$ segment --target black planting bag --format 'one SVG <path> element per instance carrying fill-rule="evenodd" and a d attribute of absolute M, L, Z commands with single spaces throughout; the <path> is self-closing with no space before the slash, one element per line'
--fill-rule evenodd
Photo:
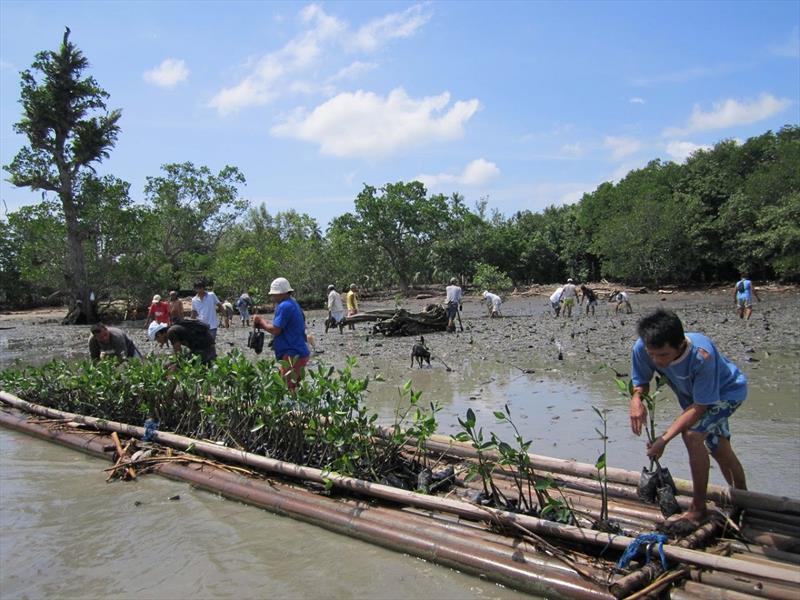
<path fill-rule="evenodd" d="M 252 330 L 248 336 L 247 347 L 252 349 L 256 354 L 260 354 L 263 350 L 265 333 L 261 330 Z"/>

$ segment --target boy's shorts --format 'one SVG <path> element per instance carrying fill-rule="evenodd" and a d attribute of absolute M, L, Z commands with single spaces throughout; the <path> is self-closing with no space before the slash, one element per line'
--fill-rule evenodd
<path fill-rule="evenodd" d="M 744 298 L 737 300 L 737 303 L 740 308 L 751 308 L 752 306 L 752 299 Z"/>
<path fill-rule="evenodd" d="M 740 401 L 721 401 L 710 406 L 696 424 L 689 429 L 693 431 L 707 434 L 704 442 L 709 451 L 713 454 L 718 448 L 721 436 L 729 440 L 731 436 L 728 419 L 741 405 L 745 400 Z"/>

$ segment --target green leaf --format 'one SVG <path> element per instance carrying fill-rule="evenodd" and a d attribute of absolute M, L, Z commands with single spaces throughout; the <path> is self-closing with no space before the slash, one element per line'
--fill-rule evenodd
<path fill-rule="evenodd" d="M 606 455 L 607 454 L 603 453 L 598 458 L 595 464 L 595 467 L 597 471 L 603 470 L 606 466 Z"/>
<path fill-rule="evenodd" d="M 493 413 L 495 417 L 498 421 L 505 421 L 506 417 L 506 415 L 501 411 L 494 411 Z"/>
<path fill-rule="evenodd" d="M 466 416 L 466 423 L 469 428 L 474 428 L 474 427 L 476 423 L 476 416 L 474 412 L 470 407 L 467 411 Z"/>

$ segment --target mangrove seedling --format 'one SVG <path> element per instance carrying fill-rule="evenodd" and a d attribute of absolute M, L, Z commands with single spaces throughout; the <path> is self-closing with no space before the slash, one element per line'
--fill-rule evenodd
<path fill-rule="evenodd" d="M 483 488 L 484 497 L 492 501 L 495 506 L 506 506 L 507 502 L 504 496 L 497 488 L 492 478 L 492 474 L 496 464 L 487 457 L 486 452 L 496 449 L 496 445 L 493 439 L 485 440 L 482 428 L 476 428 L 476 415 L 471 408 L 467 410 L 465 419 L 457 418 L 459 424 L 463 430 L 452 436 L 456 440 L 460 442 L 469 442 L 476 451 L 477 463 L 470 463 L 469 471 L 466 477 L 467 481 L 480 477 Z"/>

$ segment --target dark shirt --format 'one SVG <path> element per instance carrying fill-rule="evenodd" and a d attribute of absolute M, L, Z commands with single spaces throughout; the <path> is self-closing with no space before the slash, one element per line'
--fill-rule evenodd
<path fill-rule="evenodd" d="M 167 337 L 170 343 L 174 345 L 177 342 L 188 348 L 190 352 L 199 355 L 205 364 L 216 358 L 216 352 L 214 339 L 207 324 L 196 320 L 184 319 L 178 324 L 170 326 L 167 330 Z"/>
<path fill-rule="evenodd" d="M 589 302 L 593 302 L 597 300 L 596 295 L 592 290 L 588 288 L 585 288 L 581 291 L 583 291 L 584 298 L 586 298 Z"/>
<path fill-rule="evenodd" d="M 121 359 L 136 357 L 140 357 L 141 355 L 130 337 L 121 329 L 114 327 L 108 327 L 107 329 L 109 336 L 108 342 L 104 344 L 99 341 L 96 336 L 91 335 L 89 339 L 89 345 L 90 355 L 93 360 L 99 360 L 101 352 L 114 355 Z"/>

